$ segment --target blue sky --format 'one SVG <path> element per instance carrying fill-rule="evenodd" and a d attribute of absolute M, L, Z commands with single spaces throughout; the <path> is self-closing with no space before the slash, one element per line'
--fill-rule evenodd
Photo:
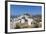
<path fill-rule="evenodd" d="M 32 15 L 34 15 L 41 14 L 42 10 L 42 7 L 40 6 L 33 6 L 21 5 L 10 5 L 10 15 L 15 15 L 13 16 L 20 15 L 26 13 L 28 13 Z"/>

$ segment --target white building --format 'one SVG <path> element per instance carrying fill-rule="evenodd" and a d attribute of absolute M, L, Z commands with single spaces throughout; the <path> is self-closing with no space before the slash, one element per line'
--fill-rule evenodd
<path fill-rule="evenodd" d="M 31 18 L 27 18 L 30 16 L 25 15 L 21 15 L 23 16 L 17 17 L 20 19 L 21 23 L 26 23 L 27 21 L 28 25 L 31 25 L 31 22 L 34 20 Z"/>
<path fill-rule="evenodd" d="M 28 18 L 28 25 L 32 25 L 31 24 L 33 20 L 33 19 Z"/>
<path fill-rule="evenodd" d="M 33 20 L 32 18 L 28 18 L 31 16 L 26 15 L 22 15 L 17 18 L 14 18 L 13 23 L 13 28 L 14 28 L 16 23 L 28 23 L 28 25 L 32 25 L 31 24 Z"/>

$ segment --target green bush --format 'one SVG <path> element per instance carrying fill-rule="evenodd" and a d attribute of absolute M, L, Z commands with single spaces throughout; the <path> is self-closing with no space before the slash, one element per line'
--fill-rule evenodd
<path fill-rule="evenodd" d="M 34 28 L 38 28 L 42 26 L 40 22 L 36 21 L 33 21 L 31 27 Z"/>
<path fill-rule="evenodd" d="M 29 28 L 28 23 L 16 23 L 16 25 L 15 29 L 25 28 Z"/>
<path fill-rule="evenodd" d="M 16 23 L 16 25 L 15 29 L 27 28 L 37 28 L 41 27 L 41 24 L 36 21 L 33 21 L 31 25 L 29 27 L 28 23 Z"/>
<path fill-rule="evenodd" d="M 20 27 L 19 23 L 17 23 L 15 29 L 20 29 Z"/>

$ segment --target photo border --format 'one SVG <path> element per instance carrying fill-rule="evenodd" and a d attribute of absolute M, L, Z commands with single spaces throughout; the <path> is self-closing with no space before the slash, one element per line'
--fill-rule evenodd
<path fill-rule="evenodd" d="M 21 1 L 5 1 L 5 33 L 21 33 L 32 32 L 40 32 L 45 31 L 45 3 L 41 2 L 33 2 Z M 8 9 L 7 5 L 8 7 L 8 2 L 15 2 L 26 3 L 31 3 L 40 4 L 44 4 L 44 30 L 32 31 L 28 31 L 16 32 L 8 32 L 7 24 L 8 22 L 7 23 L 8 16 L 8 14 L 7 7 Z"/>

